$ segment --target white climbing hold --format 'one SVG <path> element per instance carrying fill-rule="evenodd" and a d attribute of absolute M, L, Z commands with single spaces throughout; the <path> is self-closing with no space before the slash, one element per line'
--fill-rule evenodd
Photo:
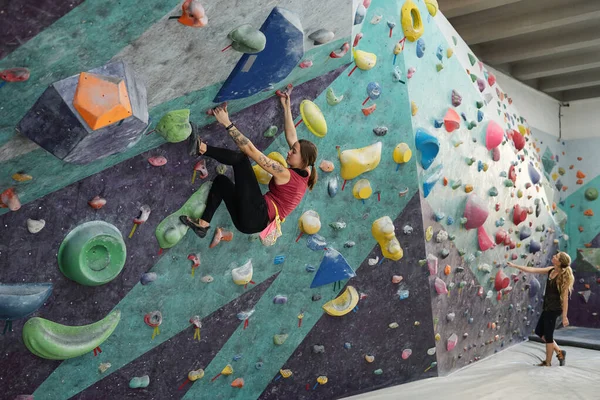
<path fill-rule="evenodd" d="M 39 220 L 27 219 L 27 227 L 30 233 L 34 234 L 40 232 L 45 226 L 45 220 L 41 219 Z"/>

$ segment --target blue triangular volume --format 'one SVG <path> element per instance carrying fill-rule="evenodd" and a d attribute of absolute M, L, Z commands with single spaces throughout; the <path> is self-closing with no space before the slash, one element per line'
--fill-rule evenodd
<path fill-rule="evenodd" d="M 326 251 L 319 268 L 311 284 L 310 288 L 314 288 L 354 277 L 356 275 L 354 271 L 350 266 L 347 261 L 336 249 L 328 248 Z"/>
<path fill-rule="evenodd" d="M 276 6 L 259 30 L 266 36 L 266 46 L 261 52 L 254 54 L 244 54 L 240 59 L 214 99 L 215 103 L 248 97 L 269 88 L 285 79 L 298 64 L 304 55 L 304 35 L 301 23 L 297 16 L 288 10 Z"/>

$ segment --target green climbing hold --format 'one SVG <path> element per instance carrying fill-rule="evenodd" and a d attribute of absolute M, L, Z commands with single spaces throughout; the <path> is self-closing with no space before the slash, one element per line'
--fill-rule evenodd
<path fill-rule="evenodd" d="M 498 195 L 498 191 L 496 187 L 491 187 L 493 188 L 490 188 L 488 193 L 490 194 L 488 195 L 494 197 Z"/>
<path fill-rule="evenodd" d="M 470 121 L 472 122 L 469 122 L 467 128 L 469 129 L 467 130 L 471 130 L 477 126 L 477 123 L 474 121 Z"/>
<path fill-rule="evenodd" d="M 456 181 L 453 181 L 452 185 L 452 189 L 455 190 L 462 186 L 462 182 L 460 179 Z"/>
<path fill-rule="evenodd" d="M 440 72 L 444 67 L 442 63 L 437 63 L 436 66 L 437 72 Z"/>
<path fill-rule="evenodd" d="M 465 159 L 466 163 L 470 166 L 476 161 L 475 158 L 471 157 L 472 158 L 467 158 Z"/>
<path fill-rule="evenodd" d="M 273 340 L 275 345 L 280 345 L 284 344 L 287 339 L 289 335 L 287 334 L 276 334 L 278 335 L 274 335 Z"/>
<path fill-rule="evenodd" d="M 470 62 L 473 67 L 477 61 L 477 60 L 473 54 L 469 53 L 468 52 L 468 57 Z"/>
<path fill-rule="evenodd" d="M 334 106 L 338 104 L 342 101 L 344 96 L 343 95 L 337 96 L 335 94 L 332 88 L 330 86 L 327 90 L 326 95 L 326 99 L 327 103 L 331 106 Z"/>
<path fill-rule="evenodd" d="M 228 37 L 232 42 L 231 47 L 236 50 L 243 53 L 259 53 L 266 47 L 266 37 L 260 30 L 256 29 L 249 24 L 244 24 L 229 33 Z"/>
<path fill-rule="evenodd" d="M 189 121 L 190 113 L 190 109 L 178 110 L 170 111 L 161 118 L 156 128 L 156 130 L 167 142 L 174 143 L 180 142 L 186 140 L 190 135 L 193 130 Z"/>
<path fill-rule="evenodd" d="M 514 185 L 513 181 L 509 179 L 505 179 L 504 183 L 505 187 L 514 187 Z"/>
<path fill-rule="evenodd" d="M 599 195 L 599 193 L 597 189 L 595 188 L 588 188 L 585 192 L 585 198 L 590 201 L 593 201 L 597 199 Z"/>
<path fill-rule="evenodd" d="M 477 75 L 473 74 L 470 74 L 470 75 L 472 82 L 478 81 L 476 80 L 478 79 Z"/>
<path fill-rule="evenodd" d="M 64 360 L 80 356 L 90 352 L 101 345 L 113 332 L 117 326 L 120 320 L 121 314 L 119 310 L 115 310 L 109 314 L 103 319 L 93 324 L 81 326 L 66 326 L 42 318 L 36 317 L 29 319 L 23 327 L 22 332 L 23 341 L 27 348 L 35 355 L 42 358 L 54 360 Z"/>
<path fill-rule="evenodd" d="M 481 101 L 476 101 L 476 106 L 479 110 L 480 109 L 483 107 L 484 103 Z"/>
<path fill-rule="evenodd" d="M 383 374 L 383 370 L 382 369 L 378 369 L 374 371 L 374 374 L 377 375 L 381 375 Z"/>
<path fill-rule="evenodd" d="M 150 380 L 148 375 L 144 375 L 144 376 L 132 378 L 129 383 L 129 387 L 133 389 L 140 388 L 145 388 L 149 386 Z"/>
<path fill-rule="evenodd" d="M 263 136 L 269 138 L 273 137 L 277 134 L 278 130 L 277 126 L 273 125 L 272 124 L 263 134 Z"/>
<path fill-rule="evenodd" d="M 457 40 L 455 36 L 452 36 L 452 39 L 455 46 L 457 45 Z"/>
<path fill-rule="evenodd" d="M 463 249 L 458 249 L 458 252 L 461 257 L 465 255 L 466 253 L 467 252 Z"/>
<path fill-rule="evenodd" d="M 566 172 L 564 168 L 563 167 L 559 167 L 558 170 L 559 175 L 563 176 Z"/>
<path fill-rule="evenodd" d="M 201 217 L 206 206 L 206 201 L 212 182 L 209 181 L 204 183 L 184 204 L 181 208 L 164 219 L 157 227 L 155 231 L 155 235 L 162 249 L 167 249 L 176 245 L 184 236 L 187 232 L 189 228 L 179 220 L 179 215 L 186 215 L 193 219 L 197 219 Z"/>
<path fill-rule="evenodd" d="M 86 286 L 97 286 L 105 284 L 117 277 L 124 267 L 126 260 L 126 245 L 119 230 L 115 226 L 103 221 L 90 221 L 78 226 L 68 233 L 58 250 L 58 264 L 61 271 L 67 278 Z"/>

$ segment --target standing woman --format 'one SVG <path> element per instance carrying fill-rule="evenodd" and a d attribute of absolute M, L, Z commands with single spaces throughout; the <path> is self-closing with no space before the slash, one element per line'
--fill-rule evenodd
<path fill-rule="evenodd" d="M 235 226 L 242 233 L 250 234 L 263 231 L 278 215 L 282 220 L 293 211 L 301 201 L 308 187 L 311 191 L 317 180 L 315 164 L 317 157 L 317 147 L 308 140 L 298 140 L 290 108 L 290 89 L 285 93 L 278 94 L 284 109 L 285 129 L 285 136 L 290 149 L 287 154 L 288 168 L 269 158 L 256 148 L 252 142 L 239 131 L 235 124 L 230 121 L 226 105 L 217 107 L 212 111 L 215 117 L 238 147 L 237 151 L 209 146 L 193 133 L 191 139 L 191 154 L 208 156 L 223 164 L 232 165 L 235 183 L 223 175 L 218 175 L 214 180 L 207 199 L 205 211 L 199 220 L 193 220 L 186 216 L 180 216 L 181 222 L 188 226 L 201 238 L 205 237 L 214 214 L 223 200 Z M 268 186 L 270 191 L 263 195 L 249 159 L 254 160 L 258 165 L 272 176 Z M 221 240 L 221 229 L 217 227 L 211 248 Z"/>
<path fill-rule="evenodd" d="M 516 268 L 524 272 L 542 274 L 547 273 L 548 277 L 544 295 L 543 310 L 535 330 L 535 332 L 546 344 L 546 359 L 539 364 L 539 366 L 551 366 L 552 355 L 555 351 L 561 367 L 565 365 L 566 351 L 560 349 L 553 337 L 557 318 L 562 315 L 562 323 L 565 328 L 570 324 L 567 317 L 568 307 L 568 301 L 574 285 L 574 276 L 571 266 L 571 257 L 566 252 L 560 252 L 552 258 L 553 266 L 542 268 L 534 268 L 517 265 L 511 262 L 507 262 L 509 266 Z"/>

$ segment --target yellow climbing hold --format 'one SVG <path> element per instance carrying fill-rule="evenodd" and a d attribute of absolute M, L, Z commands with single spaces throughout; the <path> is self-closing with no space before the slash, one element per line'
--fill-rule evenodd
<path fill-rule="evenodd" d="M 226 375 L 224 376 L 232 375 L 233 373 L 233 369 L 231 365 L 229 364 L 227 364 L 225 368 L 221 371 L 221 375 Z"/>
<path fill-rule="evenodd" d="M 253 272 L 253 266 L 251 260 L 247 260 L 249 261 L 245 264 L 237 268 L 233 269 L 231 273 L 233 281 L 237 285 L 243 286 L 248 284 L 252 280 Z"/>
<path fill-rule="evenodd" d="M 360 50 L 353 49 L 354 59 L 356 66 L 362 70 L 369 70 L 376 65 L 377 58 L 376 54 Z"/>
<path fill-rule="evenodd" d="M 32 176 L 24 173 L 16 173 L 12 175 L 12 179 L 18 182 L 23 182 L 28 181 L 33 179 Z"/>
<path fill-rule="evenodd" d="M 307 100 L 303 100 L 300 105 L 300 112 L 304 123 L 310 132 L 316 136 L 322 138 L 327 134 L 327 124 L 325 119 L 321 111 L 317 105 L 311 101 Z"/>
<path fill-rule="evenodd" d="M 557 180 L 559 175 L 557 173 L 553 173 L 552 175 L 552 179 L 555 181 Z"/>
<path fill-rule="evenodd" d="M 287 378 L 291 377 L 293 373 L 292 372 L 291 370 L 287 369 L 284 370 L 280 369 L 280 371 L 279 371 L 282 377 L 287 379 Z"/>
<path fill-rule="evenodd" d="M 308 210 L 302 214 L 298 221 L 299 229 L 304 233 L 309 235 L 316 234 L 320 230 L 321 226 L 320 218 L 317 212 L 312 210 Z"/>
<path fill-rule="evenodd" d="M 453 54 L 453 50 L 452 48 L 448 48 L 446 52 L 447 58 L 451 58 Z"/>
<path fill-rule="evenodd" d="M 332 316 L 342 316 L 347 314 L 353 310 L 358 303 L 359 299 L 359 295 L 356 289 L 352 286 L 347 286 L 346 290 L 342 294 L 336 298 L 326 303 L 322 306 L 326 313 Z"/>
<path fill-rule="evenodd" d="M 322 385 L 326 384 L 328 381 L 328 380 L 327 376 L 320 376 L 317 378 L 317 382 Z"/>
<path fill-rule="evenodd" d="M 434 227 L 430 226 L 428 227 L 427 228 L 425 234 L 426 241 L 430 241 L 432 239 L 433 235 L 433 228 Z"/>
<path fill-rule="evenodd" d="M 264 184 L 268 184 L 272 176 L 272 175 L 263 169 L 260 165 L 257 164 L 253 166 L 253 170 L 257 179 L 259 183 Z M 278 152 L 271 152 L 267 157 L 271 159 L 280 163 L 286 168 L 288 167 L 287 163 L 284 157 Z"/>
<path fill-rule="evenodd" d="M 395 148 L 393 152 L 393 160 L 397 163 L 399 164 L 408 162 L 411 158 L 412 156 L 412 152 L 407 143 L 399 143 Z"/>
<path fill-rule="evenodd" d="M 412 116 L 414 116 L 416 115 L 418 111 L 418 107 L 417 107 L 416 103 L 413 102 L 415 101 L 411 101 L 411 110 Z"/>
<path fill-rule="evenodd" d="M 361 180 L 357 181 L 353 188 L 353 193 L 354 197 L 360 200 L 363 200 L 368 198 L 372 195 L 373 191 L 371 187 L 370 182 L 366 179 L 359 179 Z"/>
<path fill-rule="evenodd" d="M 527 128 L 526 127 L 522 125 L 518 125 L 518 129 L 521 134 L 523 135 L 527 135 L 529 133 Z"/>
<path fill-rule="evenodd" d="M 203 378 L 205 373 L 203 369 L 199 369 L 197 370 L 193 370 L 188 373 L 188 381 L 189 379 L 192 383 L 193 382 L 199 379 Z"/>
<path fill-rule="evenodd" d="M 437 0 L 425 0 L 425 3 L 427 7 L 428 11 L 431 16 L 435 16 L 436 15 L 439 8 L 439 6 Z"/>
<path fill-rule="evenodd" d="M 372 235 L 379 244 L 381 248 L 383 256 L 388 259 L 396 261 L 400 260 L 403 256 L 403 251 L 398 240 L 395 235 L 395 228 L 393 222 L 389 216 L 385 216 L 374 221 L 372 225 Z"/>
<path fill-rule="evenodd" d="M 416 4 L 411 0 L 407 0 L 402 7 L 401 12 L 401 22 L 404 34 L 407 40 L 413 42 L 419 39 L 423 33 L 424 30 L 420 12 Z"/>
<path fill-rule="evenodd" d="M 375 169 L 379 165 L 381 158 L 382 142 L 378 142 L 367 147 L 356 149 L 346 150 L 340 153 L 341 172 L 340 172 L 342 179 L 347 180 L 353 179 L 361 174 Z"/>
<path fill-rule="evenodd" d="M 438 341 L 442 340 L 441 339 L 441 336 L 438 332 L 435 336 L 435 340 Z"/>

